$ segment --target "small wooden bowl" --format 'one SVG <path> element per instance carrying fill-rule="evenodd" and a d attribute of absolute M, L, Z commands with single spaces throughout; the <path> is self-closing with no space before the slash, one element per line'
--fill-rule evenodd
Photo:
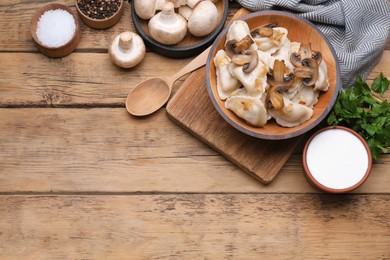
<path fill-rule="evenodd" d="M 39 9 L 35 14 L 32 19 L 30 28 L 32 37 L 35 44 L 38 50 L 45 55 L 49 57 L 55 58 L 59 58 L 64 57 L 68 55 L 74 51 L 77 47 L 80 41 L 80 28 L 77 16 L 66 6 L 59 4 L 48 4 Z M 61 9 L 66 11 L 70 13 L 73 17 L 75 21 L 76 27 L 75 33 L 70 41 L 63 45 L 58 47 L 48 47 L 42 44 L 39 40 L 36 33 L 37 31 L 37 26 L 39 19 L 46 11 L 52 10 L 56 10 Z"/>
<path fill-rule="evenodd" d="M 357 133 L 351 129 L 340 126 L 335 127 L 331 126 L 322 129 L 313 134 L 306 143 L 303 151 L 302 160 L 306 178 L 316 188 L 322 191 L 330 193 L 345 193 L 350 192 L 360 187 L 368 178 L 370 174 L 372 166 L 372 157 L 370 149 L 366 141 Z M 357 157 L 357 149 L 364 147 L 367 157 L 363 156 L 357 159 L 359 161 L 352 163 L 351 159 L 339 158 L 334 158 L 335 160 L 344 162 L 345 166 L 349 168 L 360 163 L 366 167 L 360 171 L 360 169 L 355 169 L 353 173 L 348 174 L 342 171 L 338 172 L 332 164 L 334 162 L 328 157 L 332 158 L 337 155 L 333 153 L 327 153 L 323 147 L 332 147 L 332 149 L 342 151 L 344 145 L 351 145 L 350 140 L 351 138 L 361 142 L 361 145 L 354 144 L 358 147 L 354 148 L 353 157 Z M 326 167 L 330 168 L 326 170 L 326 174 L 320 174 L 311 168 L 310 159 L 314 160 L 319 157 L 311 154 L 312 149 L 316 149 L 315 145 L 320 145 L 321 149 L 327 158 L 321 157 L 321 160 L 326 161 Z M 328 131 L 339 131 L 343 134 L 343 138 L 336 143 L 330 139 L 335 138 L 335 133 Z M 329 183 L 340 182 L 341 179 L 342 184 L 336 184 L 340 187 L 330 187 Z M 317 135 L 319 139 L 326 139 L 326 145 L 323 141 L 315 140 Z M 354 180 L 348 185 L 346 185 L 345 181 L 350 179 Z M 367 161 L 367 165 L 363 164 Z"/>
<path fill-rule="evenodd" d="M 124 10 L 124 1 L 122 0 L 120 1 L 120 5 L 117 11 L 111 17 L 104 19 L 95 19 L 91 18 L 86 15 L 79 9 L 78 2 L 79 1 L 75 0 L 76 9 L 79 16 L 83 23 L 92 28 L 97 29 L 105 29 L 111 27 L 117 23 L 118 23 L 122 16 L 123 16 Z"/>
<path fill-rule="evenodd" d="M 273 120 L 269 120 L 264 127 L 256 127 L 252 126 L 237 116 L 231 111 L 225 108 L 224 102 L 219 97 L 217 87 L 216 69 L 213 60 L 218 50 L 224 49 L 224 44 L 229 26 L 222 31 L 215 41 L 210 52 L 206 66 L 206 79 L 209 95 L 215 107 L 222 117 L 231 125 L 240 131 L 257 138 L 273 140 L 278 140 L 291 138 L 302 134 L 313 128 L 321 122 L 331 110 L 336 100 L 341 82 L 340 77 L 340 70 L 336 55 L 331 45 L 324 35 L 311 23 L 304 19 L 287 12 L 277 11 L 260 11 L 245 16 L 240 19 L 246 21 L 251 29 L 263 25 L 275 22 L 280 26 L 288 29 L 288 38 L 292 41 L 301 42 L 311 42 L 312 49 L 321 52 L 323 59 L 327 64 L 330 86 L 328 91 L 320 94 L 319 101 L 314 107 L 313 115 L 311 119 L 298 126 L 290 128 L 286 128 L 279 125 Z"/>
<path fill-rule="evenodd" d="M 219 12 L 219 23 L 217 27 L 213 32 L 208 35 L 201 37 L 197 37 L 192 35 L 188 32 L 186 36 L 182 41 L 177 44 L 173 45 L 165 45 L 158 42 L 153 39 L 150 35 L 148 28 L 148 20 L 144 20 L 138 17 L 134 9 L 133 4 L 131 12 L 133 23 L 138 34 L 142 37 L 144 41 L 146 46 L 151 50 L 164 56 L 175 58 L 184 58 L 193 56 L 199 54 L 209 46 L 211 45 L 215 38 L 216 38 L 223 28 L 227 17 L 228 11 L 228 0 L 221 0 L 216 3 L 216 6 Z"/>

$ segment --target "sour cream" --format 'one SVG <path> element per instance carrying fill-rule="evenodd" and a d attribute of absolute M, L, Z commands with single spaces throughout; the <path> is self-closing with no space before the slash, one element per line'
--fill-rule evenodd
<path fill-rule="evenodd" d="M 346 192 L 356 188 L 362 184 L 368 176 L 372 162 L 370 150 L 364 140 L 356 133 L 347 128 L 339 127 L 335 128 L 331 127 L 318 132 L 308 142 L 305 148 L 303 161 L 307 175 L 311 181 L 321 189 L 330 192 Z"/>

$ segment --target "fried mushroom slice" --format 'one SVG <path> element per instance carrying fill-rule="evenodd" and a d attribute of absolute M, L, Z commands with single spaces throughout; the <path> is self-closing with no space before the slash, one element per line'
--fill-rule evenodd
<path fill-rule="evenodd" d="M 310 58 L 314 60 L 319 64 L 321 63 L 322 59 L 322 55 L 319 51 L 315 51 L 311 50 L 311 44 L 310 42 L 308 43 L 302 43 L 298 52 L 295 52 L 291 53 L 290 59 L 292 64 L 296 67 L 301 67 L 305 65 L 301 63 L 305 59 L 306 59 Z"/>
<path fill-rule="evenodd" d="M 225 46 L 225 50 L 229 57 L 231 58 L 235 55 L 237 54 L 241 54 L 242 52 L 247 51 L 254 42 L 250 35 L 247 35 L 239 41 L 237 41 L 234 39 L 226 42 Z"/>
<path fill-rule="evenodd" d="M 232 57 L 231 62 L 237 65 L 239 65 L 243 66 L 242 70 L 246 73 L 252 72 L 256 67 L 258 64 L 259 60 L 257 52 L 252 50 L 246 50 L 248 51 L 244 51 L 243 54 L 237 54 Z"/>
<path fill-rule="evenodd" d="M 251 36 L 254 37 L 260 36 L 261 37 L 266 37 L 268 38 L 272 36 L 274 32 L 273 29 L 274 28 L 278 26 L 277 22 L 275 22 L 273 23 L 267 24 L 256 28 L 252 30 L 251 31 Z"/>
<path fill-rule="evenodd" d="M 318 68 L 318 64 L 314 59 L 309 58 L 302 60 L 302 67 L 295 68 L 294 71 L 296 77 L 304 79 L 302 81 L 303 85 L 308 86 L 313 86 L 316 82 L 318 78 L 318 72 L 319 72 Z"/>
<path fill-rule="evenodd" d="M 292 84 L 294 78 L 294 74 L 290 74 L 285 77 L 284 74 L 285 69 L 285 65 L 283 60 L 275 60 L 273 74 L 267 74 L 267 82 L 271 87 L 267 94 L 266 100 L 265 105 L 266 103 L 267 108 L 273 108 L 278 111 L 284 107 L 284 101 L 281 93 L 287 90 Z"/>

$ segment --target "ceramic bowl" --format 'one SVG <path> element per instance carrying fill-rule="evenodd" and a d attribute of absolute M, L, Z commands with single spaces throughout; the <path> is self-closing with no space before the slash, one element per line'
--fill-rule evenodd
<path fill-rule="evenodd" d="M 32 37 L 35 44 L 38 50 L 45 55 L 49 57 L 56 58 L 60 58 L 68 55 L 74 51 L 77 47 L 80 41 L 80 28 L 77 16 L 66 6 L 59 4 L 48 4 L 39 9 L 35 14 L 32 19 L 30 28 Z M 76 27 L 75 33 L 69 42 L 61 46 L 57 47 L 48 47 L 42 44 L 38 38 L 37 33 L 36 35 L 37 30 L 37 26 L 39 19 L 46 11 L 52 10 L 56 10 L 61 9 L 66 11 L 70 13 L 73 17 L 75 21 Z"/>
<path fill-rule="evenodd" d="M 155 52 L 164 56 L 175 58 L 183 58 L 190 57 L 196 55 L 200 53 L 212 44 L 215 39 L 223 28 L 227 17 L 228 11 L 228 0 L 221 0 L 216 3 L 216 6 L 219 12 L 219 22 L 217 28 L 213 32 L 208 35 L 202 37 L 198 37 L 192 36 L 189 32 L 187 35 L 182 41 L 174 45 L 168 45 L 162 44 L 154 40 L 150 35 L 148 28 L 148 20 L 144 20 L 138 17 L 132 5 L 131 15 L 133 23 L 138 34 L 142 37 L 144 41 L 146 46 L 151 50 Z"/>
<path fill-rule="evenodd" d="M 322 191 L 330 193 L 344 193 L 352 191 L 360 187 L 369 177 L 372 165 L 372 156 L 368 145 L 364 139 L 356 132 L 348 128 L 340 126 L 335 127 L 331 126 L 320 130 L 313 134 L 306 144 L 303 151 L 302 160 L 306 177 L 311 184 L 316 188 Z"/>
<path fill-rule="evenodd" d="M 76 9 L 79 16 L 83 23 L 92 28 L 97 29 L 105 29 L 111 27 L 117 23 L 118 23 L 122 16 L 123 16 L 124 10 L 124 1 L 122 0 L 120 1 L 120 5 L 118 9 L 113 15 L 108 18 L 104 19 L 95 19 L 91 18 L 83 13 L 80 9 L 77 0 L 75 0 Z"/>
<path fill-rule="evenodd" d="M 222 117 L 232 126 L 240 131 L 257 138 L 275 140 L 287 139 L 301 135 L 318 125 L 328 114 L 335 103 L 340 85 L 340 70 L 334 50 L 324 35 L 311 23 L 304 19 L 287 12 L 277 11 L 263 11 L 250 14 L 240 18 L 248 23 L 250 29 L 267 24 L 277 22 L 279 27 L 284 27 L 288 29 L 288 38 L 292 41 L 301 42 L 311 42 L 312 49 L 322 52 L 323 61 L 327 64 L 330 85 L 329 90 L 320 94 L 319 101 L 314 107 L 312 118 L 299 126 L 288 128 L 278 125 L 273 119 L 269 120 L 264 127 L 256 127 L 252 126 L 237 116 L 231 111 L 225 108 L 224 102 L 218 97 L 216 71 L 213 60 L 218 50 L 223 50 L 227 32 L 229 27 L 225 28 L 216 39 L 212 46 L 206 65 L 206 78 L 209 95 L 213 104 Z"/>

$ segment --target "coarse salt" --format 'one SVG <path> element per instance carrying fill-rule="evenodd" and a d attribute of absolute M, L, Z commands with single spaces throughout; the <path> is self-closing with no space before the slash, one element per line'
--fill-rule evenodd
<path fill-rule="evenodd" d="M 57 9 L 55 10 L 50 10 L 43 13 L 39 19 L 36 33 L 39 40 L 42 44 L 48 47 L 58 47 L 64 45 L 70 41 L 75 33 L 76 29 L 76 24 L 73 15 L 66 11 L 62 9 Z"/>

